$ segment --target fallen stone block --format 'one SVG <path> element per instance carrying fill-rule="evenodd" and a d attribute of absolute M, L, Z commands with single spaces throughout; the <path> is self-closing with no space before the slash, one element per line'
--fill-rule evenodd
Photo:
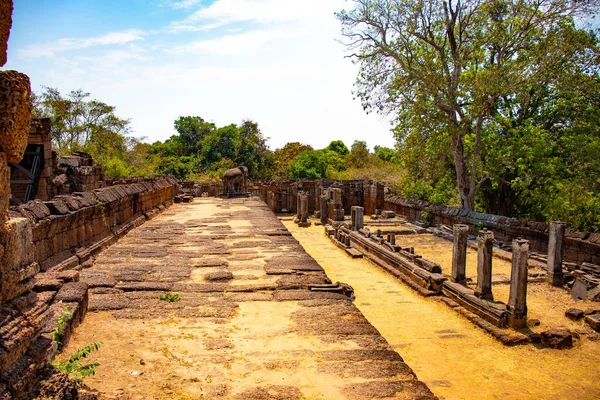
<path fill-rule="evenodd" d="M 558 328 L 554 328 L 541 332 L 541 342 L 543 346 L 555 349 L 563 349 L 572 347 L 573 344 L 572 339 L 572 333 L 567 329 Z"/>
<path fill-rule="evenodd" d="M 574 308 L 570 308 L 565 312 L 565 316 L 572 320 L 578 320 L 584 317 L 584 311 L 580 309 Z"/>
<path fill-rule="evenodd" d="M 585 322 L 596 331 L 600 331 L 600 314 L 591 314 L 593 315 L 589 315 L 585 316 Z"/>

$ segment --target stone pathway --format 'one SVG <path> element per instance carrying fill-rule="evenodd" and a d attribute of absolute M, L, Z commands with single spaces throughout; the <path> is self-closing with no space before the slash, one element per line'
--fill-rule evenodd
<path fill-rule="evenodd" d="M 264 203 L 257 199 L 222 200 L 212 198 L 175 206 L 135 230 L 100 255 L 92 268 L 82 271 L 81 279 L 90 285 L 89 312 L 83 324 L 76 329 L 64 353 L 69 354 L 93 342 L 102 341 L 103 347 L 91 355 L 101 363 L 95 376 L 86 379 L 87 385 L 102 392 L 103 398 L 138 399 L 232 398 L 237 399 L 368 399 L 377 398 L 434 399 L 433 395 L 341 290 L 313 291 L 309 286 L 330 283 L 322 268 L 309 256 Z M 167 292 L 178 295 L 181 300 L 172 302 L 159 299 Z"/>

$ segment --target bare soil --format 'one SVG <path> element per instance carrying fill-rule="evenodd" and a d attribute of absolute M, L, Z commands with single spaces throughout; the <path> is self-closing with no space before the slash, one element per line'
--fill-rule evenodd
<path fill-rule="evenodd" d="M 369 321 L 402 356 L 404 360 L 440 399 L 600 399 L 600 342 L 597 334 L 582 322 L 573 322 L 563 315 L 570 306 L 585 309 L 594 306 L 589 302 L 574 302 L 566 291 L 543 284 L 529 284 L 528 289 L 529 319 L 539 319 L 541 325 L 530 329 L 537 332 L 553 327 L 564 326 L 581 334 L 571 350 L 542 349 L 531 345 L 508 348 L 436 299 L 422 297 L 388 274 L 366 260 L 351 258 L 338 248 L 325 236 L 323 226 L 299 228 L 291 221 L 283 222 L 309 254 L 319 262 L 333 281 L 343 281 L 354 287 L 356 299 L 355 303 Z M 408 247 L 414 246 L 416 253 L 441 265 L 445 273 L 451 269 L 452 243 L 431 235 L 409 235 L 396 238 L 398 243 Z M 494 258 L 494 275 L 510 275 L 510 263 Z M 476 280 L 476 252 L 469 250 L 466 274 Z M 493 285 L 495 299 L 507 302 L 509 285 Z"/>

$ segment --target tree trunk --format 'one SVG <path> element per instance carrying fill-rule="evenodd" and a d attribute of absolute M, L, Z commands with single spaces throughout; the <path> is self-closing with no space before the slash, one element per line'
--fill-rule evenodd
<path fill-rule="evenodd" d="M 464 158 L 464 146 L 462 138 L 458 135 L 454 134 L 452 137 L 453 151 L 453 155 L 456 173 L 458 190 L 461 201 L 461 208 L 472 210 L 474 209 L 475 189 L 472 184 L 468 168 Z"/>

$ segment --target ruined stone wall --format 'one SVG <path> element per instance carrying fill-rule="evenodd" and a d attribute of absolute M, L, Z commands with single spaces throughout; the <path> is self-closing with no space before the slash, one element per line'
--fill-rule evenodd
<path fill-rule="evenodd" d="M 55 196 L 57 191 L 53 183 L 54 173 L 56 166 L 56 154 L 52 152 L 51 135 L 51 123 L 49 118 L 32 119 L 27 142 L 28 148 L 33 145 L 43 145 L 43 154 L 40 175 L 37 186 L 35 199 L 48 200 Z M 11 192 L 14 197 L 20 201 L 24 201 L 27 186 L 24 184 L 11 184 Z M 24 173 L 16 168 L 12 168 L 11 173 L 11 180 L 16 181 L 30 179 Z"/>
<path fill-rule="evenodd" d="M 92 251 L 99 250 L 112 242 L 120 229 L 137 217 L 145 215 L 151 216 L 155 208 L 173 200 L 177 192 L 177 181 L 173 178 L 158 178 L 150 181 L 126 185 L 118 185 L 87 192 L 78 192 L 71 195 L 58 196 L 47 202 L 36 200 L 14 208 L 13 214 L 25 218 L 32 223 L 33 258 L 42 265 L 42 270 L 46 270 L 58 262 L 76 255 L 80 264 L 89 258 L 88 248 L 92 247 Z"/>
<path fill-rule="evenodd" d="M 355 180 L 346 181 L 324 180 L 302 180 L 298 181 L 286 181 L 256 184 L 249 187 L 251 193 L 258 196 L 265 201 L 273 212 L 289 212 L 296 213 L 298 190 L 308 193 L 309 214 L 319 210 L 319 198 L 324 190 L 330 188 L 340 188 L 342 192 L 342 202 L 345 214 L 350 214 L 351 206 L 358 206 L 365 207 L 365 213 L 374 214 L 377 209 L 383 209 L 384 203 L 384 186 L 383 182 Z"/>
<path fill-rule="evenodd" d="M 514 239 L 521 238 L 529 240 L 531 250 L 540 253 L 546 253 L 548 246 L 548 224 L 541 222 L 529 222 L 507 217 L 470 211 L 458 208 L 432 204 L 425 201 L 403 199 L 398 196 L 387 196 L 385 200 L 385 209 L 394 211 L 412 221 L 423 220 L 422 212 L 426 210 L 430 212 L 435 223 L 440 224 L 452 225 L 457 223 L 473 225 L 482 225 L 493 232 L 497 241 L 510 242 Z M 600 233 L 581 232 L 567 229 L 565 239 L 564 260 L 574 262 L 589 262 L 595 264 L 600 264 Z"/>

